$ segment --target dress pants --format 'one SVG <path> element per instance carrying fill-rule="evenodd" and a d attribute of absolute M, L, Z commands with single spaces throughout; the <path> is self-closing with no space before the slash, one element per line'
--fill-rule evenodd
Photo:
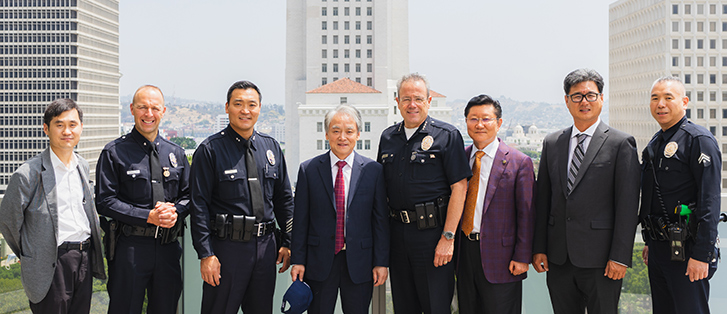
<path fill-rule="evenodd" d="M 148 297 L 147 313 L 173 314 L 177 312 L 177 307 L 182 289 L 182 277 L 180 259 L 182 251 L 178 242 L 161 245 L 160 240 L 152 237 L 121 235 L 117 243 L 115 257 L 109 264 L 109 278 L 107 286 L 110 299 L 108 314 L 116 314 L 142 313 L 145 293 Z"/>
<path fill-rule="evenodd" d="M 562 266 L 550 262 L 546 280 L 555 314 L 584 314 L 587 307 L 588 314 L 618 314 L 618 303 L 621 290 L 622 280 L 612 280 L 604 275 L 606 264 L 601 268 L 582 268 L 574 266 L 568 257 Z"/>
<path fill-rule="evenodd" d="M 717 267 L 716 262 L 710 263 L 709 275 L 707 279 L 691 282 L 685 274 L 693 243 L 689 241 L 684 242 L 686 246 L 685 251 L 686 258 L 684 262 L 671 261 L 671 252 L 669 242 L 650 241 L 649 245 L 648 270 L 652 296 L 653 314 L 660 314 L 678 313 L 699 314 L 710 313 L 709 304 L 710 285 L 708 280 L 713 276 Z"/>
<path fill-rule="evenodd" d="M 244 314 L 273 313 L 273 296 L 275 287 L 277 250 L 273 233 L 260 237 L 253 237 L 249 242 L 238 242 L 227 239 L 223 240 L 212 238 L 212 244 L 213 250 L 221 265 L 221 276 L 218 286 L 214 287 L 204 282 L 201 314 L 236 314 L 241 307 Z"/>
<path fill-rule="evenodd" d="M 29 302 L 32 313 L 55 314 L 66 314 L 89 313 L 91 304 L 93 279 L 88 251 L 73 250 L 69 250 L 58 248 L 58 255 L 55 270 L 50 288 L 45 298 L 38 303 Z"/>
<path fill-rule="evenodd" d="M 522 281 L 520 280 L 514 282 L 502 283 L 490 283 L 485 277 L 482 264 L 479 241 L 472 241 L 462 236 L 459 240 L 459 256 L 457 272 L 457 285 L 459 313 L 464 314 L 520 314 L 522 311 Z M 501 271 L 510 273 L 508 268 Z"/>
<path fill-rule="evenodd" d="M 409 313 L 416 314 L 423 313 L 430 314 L 451 313 L 451 306 L 454 290 L 454 266 L 451 262 L 439 267 L 434 267 L 434 261 L 435 249 L 441 237 L 443 227 L 439 227 L 430 229 L 418 230 L 416 223 L 404 224 L 395 220 L 391 221 L 390 276 L 394 312 L 398 314 L 405 314 Z"/>
<path fill-rule="evenodd" d="M 330 274 L 324 281 L 304 280 L 310 286 L 313 293 L 313 300 L 308 309 L 308 314 L 333 314 L 334 312 L 338 294 L 340 289 L 342 310 L 346 314 L 368 314 L 373 291 L 373 273 L 371 280 L 357 284 L 352 282 L 347 264 L 346 250 L 341 250 L 334 258 Z"/>

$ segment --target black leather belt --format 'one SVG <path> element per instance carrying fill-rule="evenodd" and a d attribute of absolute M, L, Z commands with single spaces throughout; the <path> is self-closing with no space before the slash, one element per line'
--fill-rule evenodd
<path fill-rule="evenodd" d="M 480 233 L 475 233 L 473 232 L 468 235 L 464 235 L 464 237 L 471 241 L 479 241 L 480 239 Z"/>
<path fill-rule="evenodd" d="M 395 220 L 406 224 L 413 223 L 417 221 L 417 216 L 415 211 L 403 210 L 392 210 L 391 213 L 391 217 Z"/>
<path fill-rule="evenodd" d="M 89 250 L 89 249 L 91 245 L 91 239 L 89 238 L 84 241 L 66 241 L 59 245 L 58 248 L 64 250 L 68 251 L 72 250 L 85 251 Z"/>
<path fill-rule="evenodd" d="M 129 236 L 135 236 L 154 237 L 156 236 L 157 226 L 150 226 L 144 227 L 134 226 L 126 224 L 123 224 L 121 230 L 124 235 Z"/>
<path fill-rule="evenodd" d="M 272 221 L 259 223 L 254 224 L 254 229 L 252 233 L 253 237 L 254 236 L 260 237 L 271 233 L 275 230 L 275 222 L 273 219 Z"/>

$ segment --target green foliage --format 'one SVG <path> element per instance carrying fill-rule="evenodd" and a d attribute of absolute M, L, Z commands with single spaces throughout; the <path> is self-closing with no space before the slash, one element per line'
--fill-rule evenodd
<path fill-rule="evenodd" d="M 639 294 L 650 295 L 650 289 L 647 266 L 643 263 L 642 252 L 644 247 L 644 243 L 636 243 L 634 246 L 632 258 L 632 267 L 628 269 L 623 282 L 622 291 L 625 293 Z"/>
<path fill-rule="evenodd" d="M 532 159 L 535 160 L 539 160 L 540 158 L 541 153 L 536 151 L 528 150 L 522 150 L 521 152 L 528 156 Z"/>
<path fill-rule="evenodd" d="M 183 148 L 186 149 L 194 149 L 197 145 L 197 144 L 194 140 L 194 139 L 186 137 L 174 137 L 170 138 L 170 141 L 179 145 Z"/>
<path fill-rule="evenodd" d="M 20 264 L 16 263 L 11 265 L 9 270 L 5 269 L 4 267 L 0 268 L 0 293 L 10 292 L 11 291 L 22 290 Z"/>

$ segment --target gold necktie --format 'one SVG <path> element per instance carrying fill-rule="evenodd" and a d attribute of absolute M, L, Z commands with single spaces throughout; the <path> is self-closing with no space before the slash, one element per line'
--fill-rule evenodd
<path fill-rule="evenodd" d="M 476 151 L 474 163 L 472 168 L 473 174 L 472 178 L 469 181 L 464 211 L 462 221 L 462 230 L 467 236 L 472 232 L 474 224 L 474 216 L 480 180 L 481 158 L 486 154 L 482 151 Z"/>

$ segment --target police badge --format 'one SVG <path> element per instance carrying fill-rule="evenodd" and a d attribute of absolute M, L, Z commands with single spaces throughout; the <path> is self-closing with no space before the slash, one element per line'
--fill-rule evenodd
<path fill-rule="evenodd" d="M 678 149 L 678 145 L 676 142 L 672 141 L 667 144 L 664 150 L 664 155 L 666 158 L 670 158 L 674 156 Z"/>
<path fill-rule="evenodd" d="M 424 137 L 421 143 L 421 149 L 425 151 L 429 150 L 433 144 L 433 137 L 430 135 L 426 135 L 428 136 Z"/>
<path fill-rule="evenodd" d="M 275 156 L 273 152 L 271 150 L 267 150 L 266 155 L 269 163 L 274 166 L 276 162 L 275 160 Z"/>
<path fill-rule="evenodd" d="M 170 153 L 169 156 L 169 160 L 172 167 L 176 168 L 178 166 L 176 156 L 172 153 Z"/>

